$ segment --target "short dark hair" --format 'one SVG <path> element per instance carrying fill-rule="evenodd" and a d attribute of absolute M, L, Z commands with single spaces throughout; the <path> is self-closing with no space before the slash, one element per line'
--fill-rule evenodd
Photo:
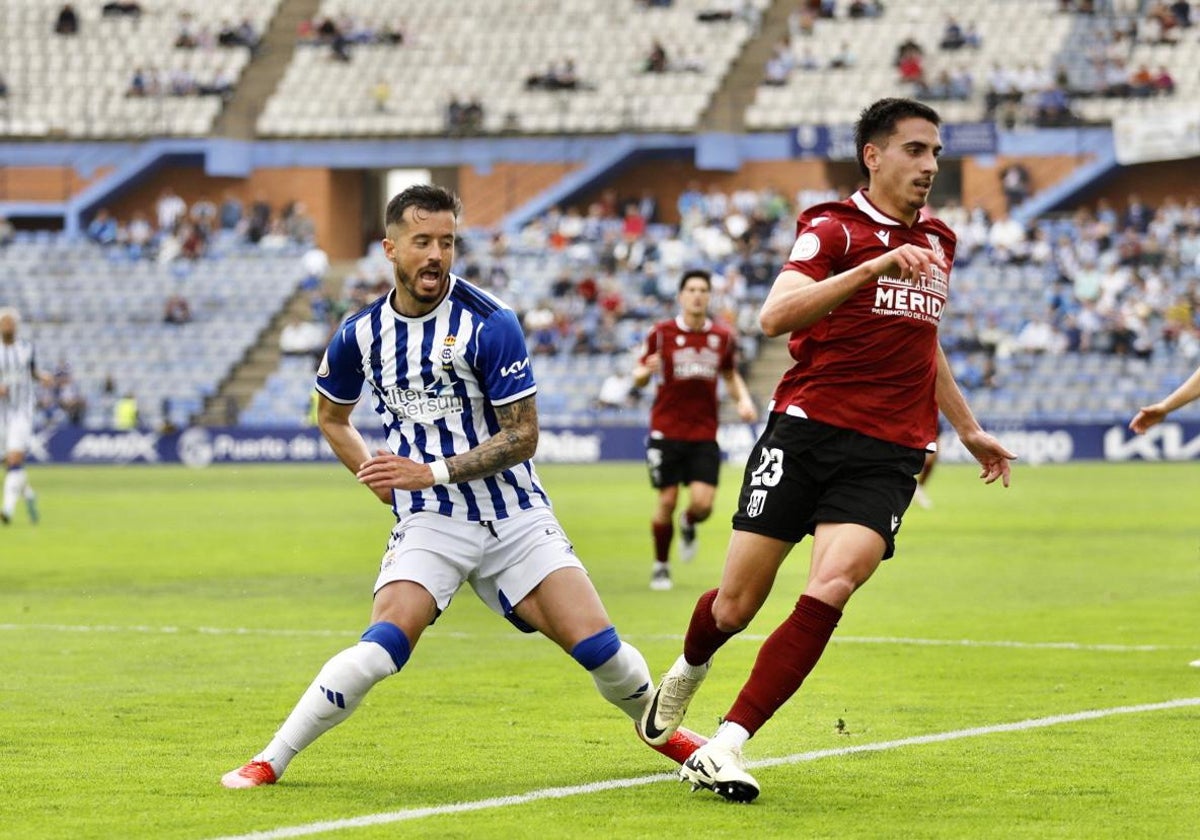
<path fill-rule="evenodd" d="M 413 207 L 431 213 L 451 211 L 457 220 L 462 210 L 461 201 L 454 193 L 442 187 L 428 184 L 417 184 L 407 188 L 392 198 L 388 203 L 385 214 L 385 226 L 403 223 L 405 210 Z"/>
<path fill-rule="evenodd" d="M 856 154 L 861 174 L 868 179 L 870 174 L 864 159 L 864 149 L 867 144 L 881 145 L 895 132 L 897 123 L 902 120 L 914 117 L 926 120 L 936 126 L 940 125 L 941 119 L 937 112 L 931 107 L 913 99 L 903 98 L 884 98 L 878 100 L 863 110 L 855 127 Z"/>
<path fill-rule="evenodd" d="M 689 279 L 698 278 L 703 280 L 711 292 L 712 286 L 712 276 L 711 272 L 704 269 L 695 268 L 685 271 L 680 280 L 678 289 L 681 293 Z"/>

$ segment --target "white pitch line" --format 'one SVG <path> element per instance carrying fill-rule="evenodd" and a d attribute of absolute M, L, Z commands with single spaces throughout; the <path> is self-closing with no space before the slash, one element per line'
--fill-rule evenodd
<path fill-rule="evenodd" d="M 408 809 L 220 837 L 212 840 L 275 840 L 319 834 L 347 829 L 382 825 L 431 817 L 519 805 L 549 799 L 558 799 L 639 786 L 675 779 L 673 773 L 622 779 L 614 779 L 582 785 L 542 789 L 521 794 L 447 805 Z M 875 752 L 987 735 L 1029 730 L 1126 714 L 1136 714 L 1200 706 L 1200 696 L 1147 704 L 1084 711 L 932 734 L 848 747 L 814 751 L 748 762 L 750 768 L 771 767 L 867 752 Z M 232 796 L 245 796 L 254 794 L 236 793 Z"/>
<path fill-rule="evenodd" d="M 0 632 L 25 630 L 72 633 L 121 633 L 178 635 L 182 634 L 284 637 L 310 637 L 353 638 L 360 631 L 319 629 L 193 627 L 141 625 L 89 625 L 0 623 Z M 1192 650 L 1195 646 L 1157 645 L 1129 645 L 1069 642 L 1030 642 L 1007 640 L 929 639 L 901 637 L 879 637 L 833 636 L 832 643 L 891 645 L 967 647 L 1114 652 L 1155 652 Z M 425 634 L 424 638 L 443 638 L 469 640 L 481 637 L 477 634 L 432 629 Z M 622 634 L 631 639 L 682 641 L 683 636 L 678 634 Z M 767 637 L 761 634 L 741 633 L 733 641 L 761 642 Z M 537 637 L 522 635 L 516 638 L 526 639 Z"/>

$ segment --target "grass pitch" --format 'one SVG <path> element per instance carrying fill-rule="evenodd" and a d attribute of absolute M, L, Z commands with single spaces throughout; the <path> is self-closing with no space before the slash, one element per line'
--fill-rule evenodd
<path fill-rule="evenodd" d="M 521 636 L 464 591 L 421 642 L 404 671 L 376 688 L 353 717 L 297 758 L 280 786 L 227 792 L 217 778 L 261 748 L 327 657 L 356 640 L 368 619 L 369 595 L 391 516 L 338 465 L 218 468 L 29 468 L 44 514 L 39 527 L 18 519 L 0 533 L 0 810 L 0 838 L 416 837 L 1097 838 L 1195 838 L 1200 830 L 1200 669 L 1187 665 L 1200 657 L 1200 475 L 1193 464 L 1018 466 L 1011 489 L 981 486 L 970 467 L 941 466 L 930 485 L 935 508 L 909 510 L 897 553 L 854 599 L 824 658 L 802 690 L 747 746 L 764 793 L 752 806 L 736 806 L 673 782 L 668 761 L 637 742 L 629 723 L 596 696 L 588 676 L 544 638 Z M 656 677 L 675 659 L 695 598 L 718 581 L 738 474 L 725 472 L 717 516 L 701 527 L 697 561 L 676 567 L 674 591 L 649 591 L 651 493 L 640 464 L 541 467 L 549 491 L 620 632 L 644 652 Z M 760 642 L 790 610 L 808 570 L 804 543 L 785 565 L 771 599 L 754 624 L 724 648 L 689 714 L 688 726 L 709 735 L 744 680 Z"/>

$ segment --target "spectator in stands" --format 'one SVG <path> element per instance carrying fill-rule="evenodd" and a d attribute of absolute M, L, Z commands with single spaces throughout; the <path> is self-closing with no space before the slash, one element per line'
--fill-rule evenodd
<path fill-rule="evenodd" d="M 1149 5 L 1146 17 L 1142 22 L 1141 30 L 1143 34 L 1142 41 L 1152 44 L 1174 45 L 1179 42 L 1180 30 L 1175 16 L 1165 2 L 1159 0 Z"/>
<path fill-rule="evenodd" d="M 177 31 L 174 46 L 180 49 L 193 49 L 200 46 L 200 30 L 196 23 L 194 16 L 190 11 L 181 10 L 178 15 Z"/>
<path fill-rule="evenodd" d="M 1146 234 L 1154 217 L 1154 210 L 1143 201 L 1138 193 L 1129 193 L 1126 209 L 1121 220 L 1122 225 L 1126 230 L 1131 229 L 1139 235 Z"/>
<path fill-rule="evenodd" d="M 281 352 L 287 355 L 306 355 L 318 358 L 324 351 L 329 331 L 321 324 L 315 321 L 292 318 L 284 327 L 280 333 L 279 344 Z"/>
<path fill-rule="evenodd" d="M 829 65 L 831 69 L 848 69 L 854 67 L 857 63 L 857 57 L 848 41 L 843 41 L 838 51 L 831 57 Z"/>
<path fill-rule="evenodd" d="M 1147 64 L 1142 63 L 1134 70 L 1129 79 L 1131 95 L 1136 98 L 1149 98 L 1155 94 L 1155 77 Z"/>
<path fill-rule="evenodd" d="M 128 16 L 136 18 L 140 17 L 142 10 L 140 3 L 136 2 L 121 2 L 118 0 L 114 0 L 107 2 L 102 6 L 102 16 Z"/>
<path fill-rule="evenodd" d="M 342 28 L 337 27 L 329 41 L 332 58 L 337 61 L 347 63 L 352 60 L 350 49 L 350 42 Z"/>
<path fill-rule="evenodd" d="M 315 240 L 315 222 L 307 211 L 307 206 L 301 201 L 293 201 L 286 205 L 281 216 L 287 238 L 292 242 L 299 244 L 312 244 Z"/>
<path fill-rule="evenodd" d="M 477 134 L 483 129 L 484 113 L 483 105 L 478 95 L 473 95 L 462 107 L 462 122 L 464 134 Z"/>
<path fill-rule="evenodd" d="M 127 89 L 126 95 L 133 97 L 143 97 L 151 94 L 151 84 L 147 73 L 142 66 L 136 66 Z"/>
<path fill-rule="evenodd" d="M 765 65 L 764 84 L 774 86 L 781 86 L 786 84 L 796 63 L 793 51 L 785 39 L 775 45 L 771 56 Z M 806 53 L 811 54 L 811 49 L 806 49 Z"/>
<path fill-rule="evenodd" d="M 1017 160 L 1004 165 L 1000 173 L 1001 187 L 1005 197 L 1007 209 L 1010 211 L 1027 199 L 1031 193 L 1031 176 L 1026 166 Z"/>
<path fill-rule="evenodd" d="M 810 46 L 805 45 L 798 59 L 796 59 L 795 67 L 806 72 L 822 70 L 820 61 Z M 775 84 L 774 78 L 783 78 L 778 84 L 786 84 L 787 74 L 780 76 L 780 67 L 773 67 L 769 60 L 766 70 L 767 77 L 765 81 L 768 84 Z"/>
<path fill-rule="evenodd" d="M 258 243 L 267 233 L 270 227 L 272 215 L 272 210 L 270 205 L 262 194 L 259 194 L 251 206 L 247 221 L 246 232 L 247 241 L 253 244 Z"/>
<path fill-rule="evenodd" d="M 182 294 L 174 293 L 167 298 L 164 305 L 164 314 L 163 319 L 164 323 L 180 325 L 188 323 L 192 320 L 189 302 Z"/>
<path fill-rule="evenodd" d="M 957 50 L 963 47 L 966 43 L 964 32 L 962 26 L 953 15 L 947 17 L 939 47 L 944 50 Z"/>
<path fill-rule="evenodd" d="M 1169 96 L 1175 94 L 1176 84 L 1175 79 L 1165 65 L 1160 65 L 1154 80 L 1154 87 L 1156 95 Z"/>
<path fill-rule="evenodd" d="M 1186 0 L 1175 0 L 1169 7 L 1171 12 L 1180 28 L 1185 29 L 1190 28 L 1192 24 L 1191 15 L 1191 3 Z"/>
<path fill-rule="evenodd" d="M 874 18 L 879 16 L 883 10 L 880 0 L 852 0 L 847 9 L 847 17 L 852 19 L 869 18 Z"/>
<path fill-rule="evenodd" d="M 922 53 L 915 51 L 908 51 L 904 55 L 897 64 L 898 80 L 903 83 L 911 83 L 919 86 L 925 83 L 925 77 Z"/>
<path fill-rule="evenodd" d="M 914 36 L 910 35 L 897 46 L 894 60 L 894 64 L 898 67 L 901 61 L 907 56 L 914 54 L 920 57 L 924 57 L 924 52 L 923 48 Z"/>
<path fill-rule="evenodd" d="M 601 384 L 594 403 L 595 408 L 601 410 L 620 410 L 630 408 L 636 405 L 640 394 L 635 388 L 626 364 L 621 364 L 607 375 Z"/>
<path fill-rule="evenodd" d="M 178 223 L 187 217 L 187 203 L 170 187 L 165 187 L 161 191 L 156 203 L 157 226 L 160 232 L 167 233 L 173 231 Z"/>
<path fill-rule="evenodd" d="M 225 190 L 218 212 L 218 220 L 221 231 L 236 231 L 243 220 L 243 203 L 231 190 Z"/>
<path fill-rule="evenodd" d="M 118 240 L 119 227 L 117 220 L 106 207 L 100 207 L 87 226 L 86 235 L 91 241 L 104 246 L 116 244 Z"/>
<path fill-rule="evenodd" d="M 644 66 L 645 72 L 654 73 L 661 73 L 666 72 L 668 65 L 668 58 L 666 50 L 662 43 L 657 38 L 653 40 L 650 50 L 645 59 Z"/>
<path fill-rule="evenodd" d="M 52 394 L 57 408 L 68 423 L 78 426 L 83 424 L 87 411 L 87 401 L 83 393 L 73 376 L 70 366 L 64 362 L 60 362 L 53 375 Z"/>
<path fill-rule="evenodd" d="M 155 237 L 155 231 L 145 212 L 138 210 L 133 213 L 125 232 L 124 240 L 129 257 L 136 260 L 148 255 L 153 245 Z"/>
<path fill-rule="evenodd" d="M 1000 264 L 1010 263 L 1019 264 L 1024 263 L 1028 257 L 1028 249 L 1027 234 L 1024 226 L 1006 212 L 1002 212 L 993 223 L 989 233 L 988 244 L 992 260 Z"/>
<path fill-rule="evenodd" d="M 79 29 L 79 20 L 78 15 L 74 7 L 71 3 L 66 3 L 60 9 L 57 15 L 53 31 L 55 34 L 72 36 L 77 34 Z"/>
<path fill-rule="evenodd" d="M 112 420 L 114 429 L 121 431 L 130 431 L 140 427 L 140 413 L 137 399 L 134 393 L 128 391 L 114 403 Z"/>
<path fill-rule="evenodd" d="M 1071 108 L 1070 98 L 1065 90 L 1056 84 L 1051 84 L 1044 88 L 1037 96 L 1035 121 L 1038 126 L 1047 127 L 1064 126 L 1074 124 L 1077 120 Z"/>
<path fill-rule="evenodd" d="M 15 229 L 11 222 L 6 216 L 0 215 L 0 248 L 8 246 L 13 240 L 15 236 Z"/>
<path fill-rule="evenodd" d="M 371 97 L 374 107 L 375 113 L 385 113 L 389 110 L 389 106 L 391 95 L 391 88 L 390 84 L 386 78 L 380 77 L 371 88 Z"/>

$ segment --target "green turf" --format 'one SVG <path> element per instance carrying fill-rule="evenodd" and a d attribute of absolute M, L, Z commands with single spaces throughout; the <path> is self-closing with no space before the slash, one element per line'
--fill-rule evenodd
<path fill-rule="evenodd" d="M 464 592 L 424 638 L 404 672 L 376 688 L 353 718 L 304 753 L 275 788 L 226 792 L 216 779 L 260 749 L 326 658 L 356 639 L 368 617 L 370 591 L 391 515 L 337 466 L 182 468 L 31 468 L 44 519 L 34 528 L 21 516 L 0 534 L 0 838 L 217 838 L 346 819 L 407 811 L 406 820 L 317 833 L 330 838 L 458 837 L 1171 838 L 1200 837 L 1200 705 L 1184 706 L 846 754 L 816 753 L 1077 713 L 1200 697 L 1200 588 L 1200 476 L 1192 464 L 1018 466 L 1012 488 L 983 487 L 969 467 L 941 466 L 930 486 L 935 508 L 908 512 L 898 553 L 854 599 L 825 657 L 804 688 L 748 745 L 748 759 L 797 758 L 755 770 L 764 792 L 752 806 L 736 806 L 673 782 L 665 759 L 636 742 L 629 724 L 596 696 L 587 675 L 544 639 L 521 636 Z M 675 657 L 695 598 L 717 582 L 738 476 L 726 471 L 715 519 L 702 527 L 698 560 L 675 568 L 675 590 L 649 591 L 651 493 L 639 465 L 541 467 L 559 514 L 623 635 L 642 649 L 657 676 Z M 689 714 L 688 725 L 708 735 L 744 680 L 761 639 L 785 615 L 804 585 L 808 551 L 803 544 L 787 564 L 757 622 L 724 649 Z M 632 785 L 482 807 L 487 799 L 627 779 Z M 447 814 L 413 813 L 455 803 L 469 806 Z"/>

